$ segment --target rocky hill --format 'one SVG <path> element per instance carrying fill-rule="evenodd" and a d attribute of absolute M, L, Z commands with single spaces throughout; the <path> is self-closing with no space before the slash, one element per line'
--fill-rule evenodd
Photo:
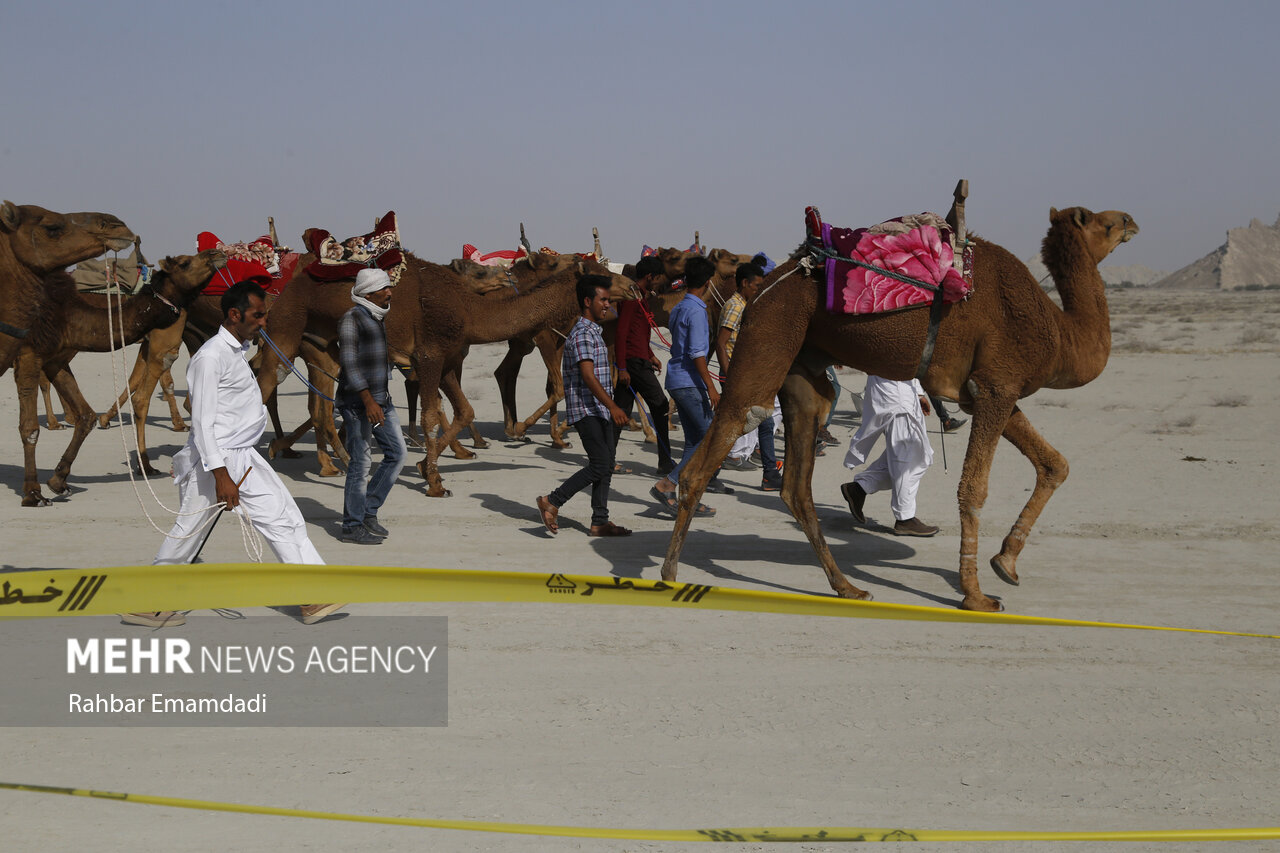
<path fill-rule="evenodd" d="M 1226 242 L 1212 252 L 1189 265 L 1155 282 L 1155 286 L 1163 288 L 1232 290 L 1255 286 L 1280 286 L 1280 217 L 1275 224 L 1270 226 L 1255 218 L 1248 227 L 1228 229 Z"/>

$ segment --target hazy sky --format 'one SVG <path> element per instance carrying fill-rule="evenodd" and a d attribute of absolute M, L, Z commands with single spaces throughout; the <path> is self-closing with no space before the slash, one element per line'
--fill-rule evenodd
<path fill-rule="evenodd" d="M 595 225 L 612 260 L 635 260 L 642 244 L 688 246 L 696 228 L 707 245 L 783 256 L 803 238 L 802 208 L 813 203 L 834 224 L 859 226 L 926 209 L 945 213 L 957 178 L 970 179 L 969 227 L 1025 258 L 1039 249 L 1050 206 L 1126 210 L 1143 232 L 1108 261 L 1173 271 L 1221 245 L 1226 229 L 1280 214 L 1280 98 L 1276 98 L 1280 2 L 695 3 L 352 3 L 0 2 L 0 66 L 4 71 L 0 198 L 64 210 L 115 212 L 143 237 L 147 257 L 194 251 L 196 232 L 209 229 L 227 240 L 254 239 L 274 215 L 282 239 L 296 247 L 305 227 L 323 227 L 341 238 L 368 231 L 375 217 L 395 209 L 405 246 L 436 262 L 458 256 L 465 241 L 485 249 L 514 248 L 521 220 L 535 246 L 587 251 Z"/>

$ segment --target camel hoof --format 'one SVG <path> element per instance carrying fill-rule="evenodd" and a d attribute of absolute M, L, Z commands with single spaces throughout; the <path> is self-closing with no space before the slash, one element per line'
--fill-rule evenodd
<path fill-rule="evenodd" d="M 189 431 L 189 426 L 185 423 L 175 423 L 173 426 L 173 432 L 184 432 Z"/>
<path fill-rule="evenodd" d="M 1004 607 L 1000 602 L 980 594 L 975 596 L 966 596 L 964 600 L 960 603 L 960 609 L 977 612 L 1004 612 Z"/>
<path fill-rule="evenodd" d="M 103 416 L 98 419 L 98 428 L 104 430 L 110 428 L 111 425 L 109 417 Z"/>
<path fill-rule="evenodd" d="M 320 468 L 319 476 L 324 477 L 333 477 L 342 476 L 344 472 L 331 465 Z"/>
<path fill-rule="evenodd" d="M 445 498 L 452 497 L 452 492 L 441 485 L 437 484 L 430 487 L 426 493 L 428 497 L 441 497 Z"/>
<path fill-rule="evenodd" d="M 52 502 L 44 496 L 39 490 L 27 492 L 24 496 L 22 503 L 22 507 L 43 507 L 50 506 Z"/>
<path fill-rule="evenodd" d="M 64 425 L 60 422 L 55 420 L 51 420 L 46 424 L 46 428 L 51 431 L 61 430 L 64 429 Z"/>
<path fill-rule="evenodd" d="M 555 449 L 572 449 L 573 443 L 561 440 L 553 441 L 552 447 Z"/>
<path fill-rule="evenodd" d="M 1005 558 L 1002 554 L 998 554 L 991 559 L 990 563 L 991 567 L 999 578 L 1009 584 L 1016 586 L 1020 583 L 1014 564 L 1014 560 L 1010 558 Z"/>
<path fill-rule="evenodd" d="M 476 458 L 476 454 L 462 447 L 455 448 L 454 454 L 455 458 L 461 460 L 468 460 Z"/>
<path fill-rule="evenodd" d="M 489 445 L 488 441 L 482 438 L 477 438 L 473 440 L 473 448 L 478 449 L 488 449 Z"/>
<path fill-rule="evenodd" d="M 657 444 L 657 440 L 656 435 L 652 435 L 646 434 L 645 438 L 644 440 L 646 444 Z"/>
<path fill-rule="evenodd" d="M 855 587 L 850 587 L 847 589 L 836 589 L 835 591 L 838 597 L 851 600 L 874 601 L 874 595 L 868 591 L 861 590 Z"/>

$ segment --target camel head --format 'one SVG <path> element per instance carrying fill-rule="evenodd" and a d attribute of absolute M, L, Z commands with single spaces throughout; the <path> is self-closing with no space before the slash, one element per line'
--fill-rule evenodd
<path fill-rule="evenodd" d="M 1102 260 L 1121 243 L 1126 242 L 1138 233 L 1139 229 L 1134 220 L 1127 213 L 1111 210 L 1096 213 L 1082 207 L 1074 207 L 1061 210 L 1051 208 L 1050 214 L 1051 228 L 1045 240 L 1046 247 L 1060 229 L 1075 229 L 1080 233 L 1095 264 Z"/>
<path fill-rule="evenodd" d="M 42 275 L 100 255 L 107 251 L 121 251 L 132 247 L 134 235 L 121 220 L 112 215 L 93 212 L 61 214 L 33 205 L 17 205 L 5 200 L 0 207 L 0 242 L 6 243 L 17 262 L 34 274 Z"/>
<path fill-rule="evenodd" d="M 150 286 L 154 293 L 173 306 L 183 308 L 191 304 L 209 283 L 216 272 L 227 265 L 227 256 L 217 249 L 208 249 L 196 255 L 168 256 L 159 263 L 160 270 L 153 278 Z"/>
<path fill-rule="evenodd" d="M 723 249 L 711 249 L 706 257 L 716 265 L 716 276 L 723 278 L 735 276 L 738 265 L 750 263 L 754 255 L 733 253 Z"/>
<path fill-rule="evenodd" d="M 468 259 L 454 259 L 448 264 L 448 268 L 458 275 L 475 293 L 482 294 L 497 290 L 511 287 L 514 280 L 508 269 L 504 267 L 484 265 Z"/>

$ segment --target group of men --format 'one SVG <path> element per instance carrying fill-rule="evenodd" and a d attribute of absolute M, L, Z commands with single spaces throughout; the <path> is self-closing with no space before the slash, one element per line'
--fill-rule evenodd
<path fill-rule="evenodd" d="M 706 294 L 716 270 L 711 261 L 696 255 L 686 262 L 684 295 L 669 314 L 671 345 L 663 384 L 657 378 L 664 367 L 651 348 L 652 316 L 645 299 L 667 276 L 657 257 L 643 258 L 636 267 L 637 299 L 623 302 L 617 314 L 616 373 L 612 370 L 602 326 L 612 315 L 609 278 L 598 275 L 581 275 L 575 290 L 579 317 L 565 341 L 563 366 L 567 422 L 576 429 L 588 463 L 535 503 L 546 530 L 557 534 L 559 509 L 581 490 L 591 489 L 591 537 L 622 537 L 632 532 L 609 519 L 608 498 L 619 437 L 638 397 L 644 401 L 657 436 L 658 475 L 649 493 L 664 509 L 675 510 L 678 477 L 707 432 L 720 396 L 708 360 L 714 347 L 721 373 L 727 373 L 744 313 L 765 278 L 763 255 L 736 269 L 736 291 L 721 310 L 713 344 Z M 266 326 L 266 294 L 258 284 L 242 281 L 229 288 L 221 299 L 223 324 L 191 359 L 187 372 L 192 414 L 191 438 L 173 460 L 173 475 L 181 497 L 177 520 L 156 554 L 154 564 L 188 563 L 196 559 L 219 512 L 235 511 L 265 539 L 281 563 L 323 564 L 294 499 L 256 447 L 266 429 L 267 413 L 247 352 Z M 405 440 L 388 389 L 390 362 L 384 325 L 394 288 L 386 272 L 372 268 L 360 271 L 351 290 L 353 306 L 339 321 L 340 375 L 335 408 L 343 423 L 349 460 L 345 484 L 341 543 L 379 545 L 390 533 L 377 517 L 406 458 Z M 916 518 L 915 500 L 921 478 L 933 458 L 923 421 L 931 406 L 919 385 L 868 376 L 860 427 L 850 442 L 844 465 L 858 468 L 882 435 L 888 445 L 879 458 L 840 489 L 855 520 L 865 524 L 864 501 L 869 494 L 891 488 L 896 535 L 933 536 L 939 529 Z M 779 491 L 782 478 L 774 452 L 775 419 L 770 415 L 747 440 L 747 448 L 758 441 L 763 470 L 761 489 Z M 157 628 L 184 624 L 181 612 L 123 613 L 125 623 Z M 677 463 L 670 450 L 668 395 L 674 401 L 684 434 L 683 454 Z M 312 625 L 346 606 L 337 603 L 300 605 L 301 621 Z M 707 487 L 710 492 L 733 493 L 716 474 Z M 370 478 L 373 445 L 383 456 Z M 711 517 L 716 510 L 699 502 L 695 514 Z"/>

